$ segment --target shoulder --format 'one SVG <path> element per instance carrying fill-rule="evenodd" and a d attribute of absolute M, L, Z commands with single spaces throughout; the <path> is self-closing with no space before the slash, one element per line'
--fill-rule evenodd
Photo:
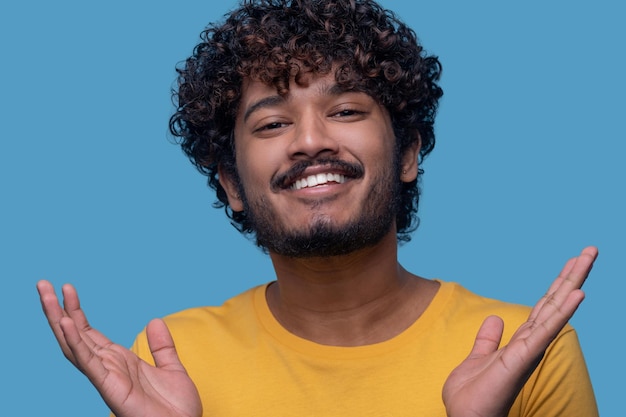
<path fill-rule="evenodd" d="M 458 326 L 467 328 L 469 326 L 477 331 L 481 323 L 489 316 L 494 315 L 499 317 L 503 320 L 505 325 L 503 339 L 504 341 L 508 340 L 521 324 L 527 320 L 532 308 L 528 306 L 504 301 L 477 294 L 471 291 L 457 283 L 440 281 L 441 287 L 438 295 L 433 302 L 438 301 L 440 305 L 440 314 L 442 319 L 450 323 L 452 327 Z M 568 332 L 573 329 L 568 324 L 562 332 Z"/>
<path fill-rule="evenodd" d="M 482 316 L 493 314 L 498 315 L 504 318 L 516 319 L 521 317 L 525 320 L 532 309 L 528 306 L 512 303 L 492 298 L 477 294 L 471 291 L 457 283 L 440 281 L 441 285 L 440 292 L 444 295 L 447 309 L 452 314 L 469 314 Z"/>
<path fill-rule="evenodd" d="M 207 306 L 190 308 L 168 315 L 163 318 L 173 335 L 180 333 L 188 334 L 197 329 L 202 329 L 209 326 L 213 329 L 238 327 L 237 326 L 250 321 L 250 316 L 254 316 L 255 312 L 255 297 L 258 292 L 264 292 L 267 285 L 261 285 L 250 289 L 227 300 L 220 306 Z"/>
<path fill-rule="evenodd" d="M 166 324 L 172 336 L 179 355 L 196 354 L 201 351 L 221 349 L 221 346 L 229 346 L 247 343 L 255 338 L 259 331 L 255 302 L 259 295 L 264 293 L 267 285 L 262 285 L 250 289 L 225 301 L 221 306 L 207 306 L 190 308 L 162 317 Z M 141 357 L 147 360 L 151 357 L 144 329 L 136 338 L 132 349 Z"/>

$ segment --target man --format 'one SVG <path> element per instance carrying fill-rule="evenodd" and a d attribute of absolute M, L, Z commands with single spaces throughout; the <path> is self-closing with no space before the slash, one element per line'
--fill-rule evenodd
<path fill-rule="evenodd" d="M 415 228 L 420 162 L 434 148 L 434 118 L 441 90 L 437 84 L 441 69 L 437 58 L 425 54 L 411 30 L 371 0 L 248 0 L 223 22 L 206 30 L 193 54 L 179 71 L 178 108 L 170 127 L 196 166 L 205 173 L 232 222 L 270 254 L 277 280 L 230 299 L 223 306 L 191 309 L 149 323 L 130 351 L 114 344 L 88 324 L 72 286 L 63 286 L 64 306 L 60 306 L 51 284 L 42 280 L 38 285 L 44 311 L 66 357 L 90 379 L 116 416 L 454 416 L 597 416 L 593 393 L 574 330 L 566 323 L 584 297 L 580 289 L 598 253 L 592 246 L 568 262 L 534 310 L 476 296 L 457 285 L 420 277 L 404 270 L 397 260 L 397 245 Z"/>

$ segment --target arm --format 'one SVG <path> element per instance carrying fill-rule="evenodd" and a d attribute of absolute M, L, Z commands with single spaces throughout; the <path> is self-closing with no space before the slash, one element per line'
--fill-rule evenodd
<path fill-rule="evenodd" d="M 164 322 L 157 319 L 150 322 L 146 330 L 149 344 L 156 366 L 151 366 L 124 347 L 113 343 L 99 332 L 90 326 L 85 315 L 80 306 L 78 295 L 73 287 L 67 284 L 63 286 L 63 307 L 61 307 L 52 285 L 46 281 L 40 281 L 37 285 L 44 313 L 53 332 L 66 358 L 88 378 L 117 417 L 198 417 L 202 415 L 202 408 L 198 392 L 179 359 L 171 336 Z"/>
<path fill-rule="evenodd" d="M 541 360 L 546 349 L 573 315 L 577 308 L 584 298 L 581 288 L 589 273 L 598 253 L 596 247 L 588 247 L 583 250 L 579 256 L 569 260 L 544 297 L 540 299 L 531 312 L 527 321 L 519 327 L 507 345 L 499 349 L 504 324 L 501 319 L 493 316 L 486 319 L 479 330 L 472 350 L 467 358 L 450 375 L 443 388 L 443 399 L 449 417 L 502 417 L 506 416 L 518 393 Z"/>

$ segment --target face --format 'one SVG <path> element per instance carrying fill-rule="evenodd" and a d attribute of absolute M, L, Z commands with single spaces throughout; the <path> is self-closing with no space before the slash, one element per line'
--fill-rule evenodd
<path fill-rule="evenodd" d="M 311 78 L 305 87 L 291 83 L 289 95 L 281 97 L 275 89 L 260 82 L 250 81 L 245 83 L 235 126 L 235 147 L 239 182 L 220 171 L 220 180 L 229 195 L 229 202 L 234 211 L 245 210 L 256 232 L 257 243 L 272 252 L 293 257 L 329 256 L 348 253 L 377 243 L 388 233 L 395 232 L 396 201 L 401 180 L 410 181 L 417 175 L 416 153 L 411 150 L 399 161 L 395 154 L 395 138 L 387 110 L 365 93 L 343 91 L 335 84 L 334 75 Z"/>

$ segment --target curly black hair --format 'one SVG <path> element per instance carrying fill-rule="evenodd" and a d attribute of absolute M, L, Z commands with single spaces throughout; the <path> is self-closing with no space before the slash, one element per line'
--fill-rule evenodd
<path fill-rule="evenodd" d="M 244 79 L 255 79 L 275 87 L 280 95 L 288 94 L 290 81 L 298 82 L 307 73 L 323 75 L 335 71 L 336 82 L 347 90 L 365 92 L 385 107 L 390 115 L 396 139 L 396 156 L 401 155 L 416 141 L 421 141 L 419 161 L 432 151 L 435 143 L 434 122 L 439 98 L 444 94 L 437 82 L 442 71 L 438 57 L 426 54 L 413 31 L 391 12 L 371 0 L 244 0 L 240 6 L 225 16 L 225 22 L 209 25 L 200 35 L 201 42 L 195 46 L 193 53 L 177 70 L 178 90 L 172 94 L 178 109 L 170 120 L 170 131 L 178 140 L 183 150 L 199 171 L 208 177 L 208 183 L 217 193 L 216 207 L 224 207 L 227 215 L 242 233 L 254 233 L 245 212 L 236 212 L 230 209 L 226 193 L 218 181 L 218 166 L 237 179 L 233 131 Z M 417 213 L 419 198 L 418 176 L 416 180 L 401 185 L 400 203 L 396 217 L 397 236 L 400 241 L 408 241 L 418 222 Z"/>

